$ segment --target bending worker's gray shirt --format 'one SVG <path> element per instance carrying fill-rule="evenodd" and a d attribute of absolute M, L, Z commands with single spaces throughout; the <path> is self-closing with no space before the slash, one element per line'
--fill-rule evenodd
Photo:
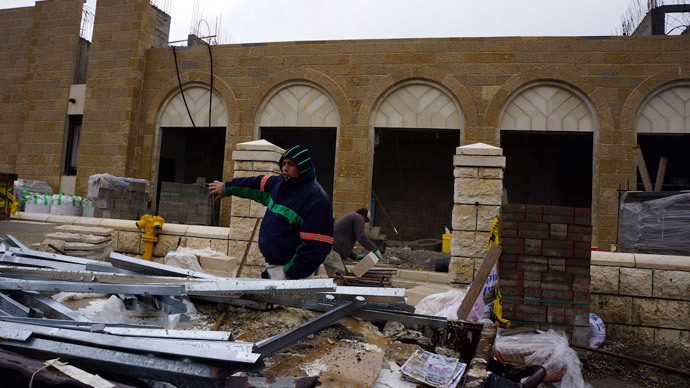
<path fill-rule="evenodd" d="M 357 240 L 366 250 L 371 251 L 375 250 L 376 246 L 369 240 L 364 231 L 364 221 L 361 215 L 353 212 L 344 216 L 335 222 L 334 227 L 334 238 L 333 249 L 344 259 L 349 257 L 354 259 L 355 255 L 352 251 Z"/>

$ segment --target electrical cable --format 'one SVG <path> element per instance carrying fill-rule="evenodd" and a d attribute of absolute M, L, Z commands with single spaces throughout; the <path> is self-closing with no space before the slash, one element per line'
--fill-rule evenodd
<path fill-rule="evenodd" d="M 211 125 L 212 101 L 213 89 L 213 60 L 212 56 L 211 45 L 209 44 L 207 45 L 209 54 L 210 62 L 210 82 L 209 99 L 210 97 L 209 104 L 209 109 L 208 126 L 210 129 Z"/>
<path fill-rule="evenodd" d="M 179 71 L 177 58 L 176 53 L 175 46 L 171 46 L 171 48 L 173 52 L 176 72 L 177 76 L 178 84 L 183 101 L 189 117 L 194 128 L 196 128 L 194 121 L 185 98 L 182 85 Z"/>

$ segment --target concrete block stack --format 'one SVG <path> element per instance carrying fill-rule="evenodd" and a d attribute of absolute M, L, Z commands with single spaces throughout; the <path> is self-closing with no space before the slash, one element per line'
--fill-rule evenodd
<path fill-rule="evenodd" d="M 198 177 L 195 183 L 161 182 L 161 195 L 158 204 L 158 215 L 165 218 L 165 222 L 194 225 L 213 225 L 214 217 L 215 202 L 209 193 L 206 184 L 206 178 Z"/>
<path fill-rule="evenodd" d="M 239 143 L 233 154 L 235 177 L 245 177 L 261 175 L 276 175 L 280 173 L 278 162 L 284 150 L 264 140 Z M 230 225 L 230 241 L 229 252 L 230 256 L 242 257 L 249 243 L 257 219 L 262 219 L 266 207 L 256 202 L 244 198 L 232 197 L 232 207 Z M 263 264 L 263 259 L 258 247 L 258 228 L 246 259 L 241 276 L 256 278 L 260 277 Z"/>
<path fill-rule="evenodd" d="M 158 213 L 162 217 L 169 223 L 179 223 L 197 225 L 212 225 L 214 218 L 214 211 L 215 201 L 210 195 L 208 189 L 205 185 L 205 178 L 199 177 L 195 183 L 191 184 L 187 184 L 175 182 L 162 182 Z"/>
<path fill-rule="evenodd" d="M 503 317 L 516 321 L 518 325 L 533 325 L 545 330 L 551 328 L 566 331 L 571 340 L 584 345 L 588 345 L 590 288 L 591 224 L 591 209 L 581 208 L 510 204 L 502 206 L 500 243 L 504 250 L 499 260 L 499 283 L 503 298 Z"/>
<path fill-rule="evenodd" d="M 454 159 L 454 174 L 455 178 L 454 187 L 454 205 L 452 215 L 451 259 L 449 266 L 450 282 L 461 287 L 473 281 L 475 269 L 479 267 L 486 254 L 489 242 L 491 226 L 493 219 L 499 212 L 502 199 L 502 183 L 506 160 L 502 153 L 502 149 L 481 143 L 457 147 Z"/>
<path fill-rule="evenodd" d="M 88 202 L 93 209 L 93 217 L 120 219 L 137 220 L 142 216 L 148 212 L 149 201 L 148 182 L 132 182 L 125 186 L 111 187 L 101 187 L 95 192 L 95 196 L 88 197 Z"/>

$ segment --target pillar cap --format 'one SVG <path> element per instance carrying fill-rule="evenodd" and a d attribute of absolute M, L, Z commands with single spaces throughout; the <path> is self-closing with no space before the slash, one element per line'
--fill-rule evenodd
<path fill-rule="evenodd" d="M 481 142 L 468 145 L 462 146 L 456 148 L 456 155 L 472 155 L 495 156 L 502 156 L 502 148 L 493 146 Z"/>
<path fill-rule="evenodd" d="M 285 150 L 263 139 L 252 141 L 240 143 L 236 144 L 236 150 L 247 151 L 271 151 L 276 152 L 282 154 Z"/>

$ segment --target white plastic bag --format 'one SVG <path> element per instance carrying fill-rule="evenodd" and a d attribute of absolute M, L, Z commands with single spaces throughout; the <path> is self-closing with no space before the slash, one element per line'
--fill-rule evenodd
<path fill-rule="evenodd" d="M 497 336 L 495 343 L 495 352 L 494 356 L 498 361 L 513 363 L 524 363 L 528 365 L 539 365 L 545 368 L 547 372 L 546 381 L 560 381 L 562 387 L 573 388 L 591 388 L 591 385 L 584 382 L 581 372 L 582 365 L 575 351 L 569 347 L 568 340 L 564 332 L 551 330 L 545 331 L 538 330 L 536 334 L 532 333 L 518 334 L 510 336 Z"/>
<path fill-rule="evenodd" d="M 198 257 L 200 256 L 225 255 L 220 252 L 215 251 L 208 247 L 200 250 L 189 248 L 181 247 L 174 251 L 169 251 L 166 255 L 164 259 L 165 264 L 198 272 L 209 273 L 200 266 Z"/>
<path fill-rule="evenodd" d="M 429 315 L 447 318 L 457 320 L 457 311 L 461 304 L 466 294 L 466 291 L 459 289 L 452 289 L 442 293 L 433 294 L 424 298 L 416 305 L 415 312 L 417 314 Z"/>
<path fill-rule="evenodd" d="M 590 313 L 589 316 L 589 342 L 588 340 L 589 347 L 596 348 L 600 347 L 604 341 L 606 337 L 605 324 L 596 314 Z"/>

